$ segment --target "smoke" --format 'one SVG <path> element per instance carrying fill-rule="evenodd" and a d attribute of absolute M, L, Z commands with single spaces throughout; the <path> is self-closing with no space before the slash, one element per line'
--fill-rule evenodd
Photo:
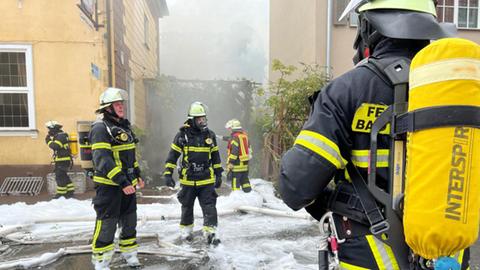
<path fill-rule="evenodd" d="M 186 119 L 189 104 L 194 101 L 200 101 L 208 106 L 207 115 L 209 128 L 219 135 L 229 135 L 223 125 L 230 119 L 236 118 L 242 121 L 242 126 L 249 132 L 252 125 L 252 96 L 255 86 L 252 82 L 261 83 L 266 82 L 268 71 L 268 0 L 167 0 L 170 15 L 160 19 L 160 72 L 165 75 L 147 85 L 148 129 L 141 158 L 147 160 L 150 173 L 155 181 L 160 178 L 171 143 L 179 128 Z M 226 143 L 219 138 L 218 142 L 224 166 L 226 155 Z"/>
<path fill-rule="evenodd" d="M 160 67 L 161 73 L 183 79 L 203 79 L 207 80 L 222 79 L 233 79 L 244 78 L 261 83 L 266 80 L 268 68 L 268 1 L 262 0 L 174 0 L 169 0 L 168 4 L 170 15 L 160 20 Z"/>

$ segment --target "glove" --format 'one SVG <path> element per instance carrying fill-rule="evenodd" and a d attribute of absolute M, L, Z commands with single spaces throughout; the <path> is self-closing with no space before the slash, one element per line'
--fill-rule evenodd
<path fill-rule="evenodd" d="M 164 175 L 165 185 L 169 187 L 175 187 L 175 182 L 171 174 L 166 174 L 168 175 Z"/>
<path fill-rule="evenodd" d="M 217 175 L 215 181 L 215 186 L 213 187 L 217 188 L 221 188 L 220 187 L 222 183 L 222 177 L 221 175 Z"/>

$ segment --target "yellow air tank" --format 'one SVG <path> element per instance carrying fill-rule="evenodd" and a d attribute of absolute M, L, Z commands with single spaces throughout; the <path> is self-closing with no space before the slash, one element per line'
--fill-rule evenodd
<path fill-rule="evenodd" d="M 408 133 L 407 148 L 406 182 L 404 212 L 404 228 L 406 241 L 413 251 L 423 257 L 429 259 L 452 255 L 471 245 L 476 241 L 479 229 L 480 193 L 480 129 L 467 126 L 455 127 L 437 127 Z M 411 64 L 409 83 L 410 84 L 408 112 L 438 106 L 476 106 L 480 110 L 480 46 L 472 41 L 458 38 L 446 38 L 432 43 L 416 54 Z"/>
<path fill-rule="evenodd" d="M 77 124 L 77 129 L 79 137 L 80 151 L 80 164 L 83 169 L 88 170 L 93 170 L 92 156 L 92 152 L 91 145 L 89 141 L 89 133 L 91 129 L 92 122 L 90 121 L 78 121 Z"/>
<path fill-rule="evenodd" d="M 78 154 L 78 149 L 77 134 L 75 133 L 69 133 L 69 147 L 71 151 L 71 155 L 76 157 Z"/>

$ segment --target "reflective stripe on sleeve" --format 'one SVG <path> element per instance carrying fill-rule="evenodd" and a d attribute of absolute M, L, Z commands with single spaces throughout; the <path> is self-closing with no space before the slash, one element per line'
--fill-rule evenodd
<path fill-rule="evenodd" d="M 114 167 L 111 171 L 107 173 L 107 177 L 111 179 L 117 175 L 117 174 L 121 172 L 121 168 L 117 167 Z"/>
<path fill-rule="evenodd" d="M 91 148 L 93 149 L 91 150 L 104 149 L 110 150 L 112 149 L 111 144 L 102 142 L 98 143 L 96 143 L 92 144 Z"/>
<path fill-rule="evenodd" d="M 176 164 L 174 164 L 169 162 L 168 161 L 165 165 L 166 168 L 170 168 L 175 169 L 177 168 Z"/>
<path fill-rule="evenodd" d="M 118 184 L 114 182 L 110 179 L 109 179 L 102 177 L 98 176 L 94 176 L 93 179 L 93 181 L 98 183 L 103 184 L 115 186 L 118 186 Z"/>
<path fill-rule="evenodd" d="M 180 153 L 182 153 L 182 149 L 178 146 L 176 144 L 172 143 L 171 145 L 171 149 L 172 149 Z"/>
<path fill-rule="evenodd" d="M 295 141 L 295 143 L 304 147 L 312 151 L 318 155 L 324 158 L 333 164 L 337 169 L 341 169 L 345 168 L 346 161 L 341 155 L 338 146 L 333 142 L 324 136 L 318 133 L 312 131 L 306 130 L 302 130 Z"/>

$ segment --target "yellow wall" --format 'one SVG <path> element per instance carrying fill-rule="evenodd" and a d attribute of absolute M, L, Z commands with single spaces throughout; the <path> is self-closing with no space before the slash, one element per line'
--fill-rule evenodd
<path fill-rule="evenodd" d="M 290 65 L 296 65 L 300 62 L 308 64 L 312 64 L 318 61 L 320 51 L 316 49 L 317 40 L 316 36 L 319 34 L 318 27 L 316 23 L 318 1 L 314 0 L 305 0 L 292 2 L 291 0 L 270 0 L 270 62 L 274 59 L 279 59 L 282 63 Z M 270 80 L 275 80 L 275 74 L 270 74 Z"/>
<path fill-rule="evenodd" d="M 158 39 L 157 26 L 155 20 L 149 11 L 147 3 L 143 0 L 134 1 L 128 0 L 124 0 L 125 10 L 124 23 L 125 21 L 126 31 L 124 39 L 125 43 L 130 50 L 130 57 L 129 66 L 131 70 L 131 78 L 134 82 L 135 90 L 135 110 L 135 126 L 145 129 L 146 125 L 146 114 L 145 89 L 143 83 L 143 79 L 156 77 L 158 70 Z M 149 21 L 148 48 L 145 46 L 144 37 L 144 17 L 145 13 Z"/>
<path fill-rule="evenodd" d="M 1 0 L 0 8 L 3 12 L 0 18 L 0 44 L 19 43 L 32 45 L 33 76 L 33 83 L 35 102 L 35 120 L 38 131 L 37 136 L 0 136 L 0 165 L 46 164 L 50 162 L 52 153 L 45 143 L 46 129 L 43 124 L 49 120 L 56 120 L 62 123 L 66 132 L 76 132 L 76 121 L 83 120 L 94 120 L 94 111 L 97 107 L 99 94 L 106 86 L 106 47 L 103 40 L 104 28 L 100 28 L 98 32 L 81 18 L 81 10 L 75 5 L 81 1 L 71 0 L 37 0 L 31 1 Z M 101 69 L 102 77 L 99 81 L 91 73 L 91 63 L 95 64 Z M 103 0 L 99 2 L 99 9 L 104 10 Z"/>
<path fill-rule="evenodd" d="M 274 59 L 279 59 L 285 64 L 290 64 L 299 66 L 300 62 L 311 64 L 314 63 L 321 65 L 326 65 L 327 19 L 327 0 L 305 0 L 293 2 L 289 0 L 270 0 L 270 62 Z M 332 76 L 337 77 L 354 67 L 352 60 L 354 55 L 353 44 L 357 29 L 356 27 L 350 27 L 347 22 L 347 25 L 332 25 L 331 58 Z M 464 38 L 480 43 L 480 30 L 459 30 L 458 36 Z M 270 69 L 269 76 L 269 80 L 274 81 L 278 78 L 278 74 L 273 73 Z M 334 4 L 332 10 L 333 16 L 335 16 Z"/>

